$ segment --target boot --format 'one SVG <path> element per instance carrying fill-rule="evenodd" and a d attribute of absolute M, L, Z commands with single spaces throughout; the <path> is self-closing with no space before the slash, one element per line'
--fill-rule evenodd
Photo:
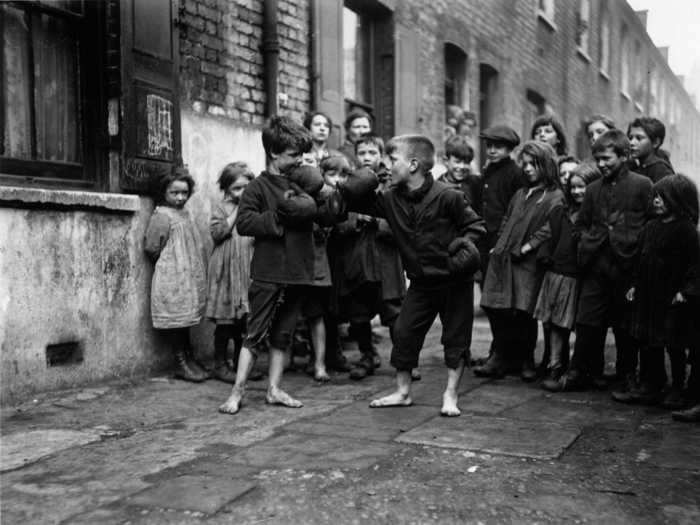
<path fill-rule="evenodd" d="M 680 411 L 676 411 L 672 413 L 672 418 L 677 421 L 686 422 L 700 422 L 700 404 L 696 404 L 696 405 L 685 410 Z"/>
<path fill-rule="evenodd" d="M 534 357 L 530 354 L 531 355 L 526 356 L 523 362 L 521 372 L 521 379 L 526 382 L 532 382 L 536 380 L 538 376 L 534 361 Z"/>
<path fill-rule="evenodd" d="M 193 351 L 191 346 L 188 342 L 185 349 L 185 357 L 188 362 L 191 369 L 204 378 L 203 380 L 209 379 L 212 375 L 211 371 L 200 362 L 196 358 Z"/>
<path fill-rule="evenodd" d="M 184 347 L 180 345 L 176 347 L 174 354 L 175 360 L 175 371 L 174 373 L 175 377 L 188 381 L 195 382 L 202 382 L 208 378 L 208 375 L 202 371 L 193 367 L 191 362 L 188 359 Z"/>
<path fill-rule="evenodd" d="M 624 403 L 632 403 L 636 402 L 636 398 L 638 387 L 635 373 L 626 374 L 624 382 L 621 388 L 612 392 L 612 398 L 616 401 Z"/>
<path fill-rule="evenodd" d="M 236 370 L 230 368 L 226 356 L 226 346 L 223 346 L 215 348 L 214 364 L 214 368 L 212 372 L 213 377 L 229 384 L 235 384 L 236 376 Z"/>
<path fill-rule="evenodd" d="M 678 410 L 684 408 L 686 405 L 686 401 L 683 395 L 683 389 L 673 385 L 662 401 L 663 408 L 674 410 Z"/>
<path fill-rule="evenodd" d="M 350 378 L 356 380 L 360 380 L 366 377 L 374 374 L 374 361 L 372 355 L 364 355 L 358 362 L 350 371 Z"/>
<path fill-rule="evenodd" d="M 564 371 L 562 366 L 558 366 L 553 368 L 549 372 L 548 377 L 542 382 L 541 387 L 546 390 L 552 392 L 560 392 L 562 389 L 562 384 L 561 379 Z"/>
<path fill-rule="evenodd" d="M 560 380 L 560 391 L 566 392 L 581 391 L 589 389 L 590 383 L 587 376 L 578 370 L 571 367 L 565 374 L 563 374 Z"/>
<path fill-rule="evenodd" d="M 498 352 L 493 352 L 484 365 L 480 366 L 474 367 L 473 372 L 476 377 L 485 377 L 499 379 L 504 377 L 506 372 L 504 363 L 498 355 Z"/>

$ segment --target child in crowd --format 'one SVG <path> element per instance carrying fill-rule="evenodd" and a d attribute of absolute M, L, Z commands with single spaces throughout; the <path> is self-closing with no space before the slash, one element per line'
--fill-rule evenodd
<path fill-rule="evenodd" d="M 206 275 L 203 248 L 197 227 L 185 205 L 193 193 L 195 184 L 187 169 L 179 166 L 160 179 L 155 198 L 157 205 L 149 221 L 144 240 L 144 250 L 155 264 L 151 289 L 151 315 L 154 328 L 159 329 L 174 354 L 176 365 L 175 376 L 188 381 L 201 382 L 208 378 L 209 374 L 193 356 L 189 334 L 189 327 L 199 325 L 205 306 Z"/>
<path fill-rule="evenodd" d="M 577 237 L 574 231 L 574 224 L 584 198 L 587 185 L 601 177 L 599 170 L 592 164 L 582 164 L 573 170 L 566 186 L 568 207 L 556 207 L 549 216 L 551 239 L 541 247 L 538 258 L 546 270 L 535 309 L 535 317 L 543 323 L 545 342 L 545 357 L 549 351 L 548 376 L 542 383 L 543 388 L 550 391 L 558 391 L 560 387 L 560 378 L 567 369 L 569 360 L 569 338 L 575 322 L 576 307 L 578 298 Z"/>
<path fill-rule="evenodd" d="M 597 139 L 604 133 L 617 128 L 613 120 L 608 116 L 600 114 L 595 114 L 584 121 L 584 127 L 587 138 L 588 137 L 591 148 Z"/>
<path fill-rule="evenodd" d="M 355 143 L 361 136 L 372 131 L 372 120 L 369 114 L 361 108 L 353 108 L 347 116 L 344 123 L 344 127 L 346 135 L 344 143 L 339 151 L 347 157 L 353 170 L 360 165 L 355 155 Z"/>
<path fill-rule="evenodd" d="M 240 198 L 246 186 L 255 177 L 245 162 L 235 162 L 225 166 L 217 181 L 224 197 L 212 212 L 210 224 L 210 232 L 215 245 L 209 261 L 207 303 L 205 316 L 215 323 L 214 340 L 214 378 L 234 384 L 238 357 L 246 328 L 246 318 L 248 311 L 248 290 L 250 282 L 250 261 L 253 253 L 252 238 L 242 237 L 234 229 L 239 207 Z M 234 344 L 233 367 L 229 366 L 227 351 L 230 339 Z M 261 375 L 257 374 L 255 378 L 260 379 Z"/>
<path fill-rule="evenodd" d="M 469 352 L 473 314 L 473 296 L 472 275 L 478 268 L 478 252 L 473 243 L 484 233 L 483 222 L 466 203 L 462 194 L 435 180 L 430 173 L 435 157 L 434 146 L 428 138 L 420 135 L 404 135 L 393 138 L 386 147 L 391 166 L 391 185 L 388 191 L 374 192 L 379 183 L 371 172 L 359 170 L 340 187 L 340 193 L 350 209 L 386 219 L 395 238 L 410 284 L 399 316 L 394 326 L 394 342 L 390 362 L 396 369 L 397 390 L 392 394 L 372 401 L 370 407 L 407 406 L 411 404 L 411 371 L 416 367 L 424 339 L 436 316 L 440 315 L 443 328 L 442 337 L 448 374 L 441 412 L 445 416 L 459 416 L 458 387 Z"/>
<path fill-rule="evenodd" d="M 537 262 L 537 253 L 540 246 L 549 240 L 551 233 L 549 222 L 550 216 L 555 208 L 564 206 L 565 199 L 560 186 L 554 151 L 548 144 L 536 141 L 527 141 L 518 152 L 518 160 L 527 179 L 528 187 L 519 189 L 512 198 L 505 216 L 498 240 L 492 252 L 484 283 L 481 302 L 482 307 L 489 312 L 489 317 L 493 322 L 493 353 L 488 364 L 493 371 L 490 376 L 501 376 L 509 365 L 520 364 L 522 368 L 522 379 L 528 381 L 535 380 L 534 353 L 537 340 L 537 321 L 532 317 L 543 278 L 543 272 Z M 474 370 L 477 375 L 484 376 L 483 370 Z"/>
<path fill-rule="evenodd" d="M 687 387 L 684 397 L 692 405 L 685 410 L 673 412 L 673 419 L 685 422 L 700 422 L 700 325 L 697 321 L 697 313 L 700 309 L 700 230 L 698 230 L 698 256 L 695 263 L 691 268 L 688 275 L 687 285 L 682 292 L 684 302 L 680 302 L 681 311 L 678 316 L 680 318 L 687 337 L 686 344 L 689 350 L 689 361 L 691 369 L 687 383 Z"/>
<path fill-rule="evenodd" d="M 262 139 L 266 157 L 266 170 L 248 184 L 241 198 L 236 225 L 239 234 L 256 237 L 251 267 L 252 282 L 249 289 L 250 312 L 248 318 L 247 336 L 240 353 L 236 380 L 229 398 L 218 408 L 221 412 L 235 414 L 240 408 L 247 380 L 258 353 L 269 348 L 269 384 L 266 397 L 267 403 L 296 408 L 303 405 L 280 388 L 286 352 L 289 348 L 302 304 L 314 280 L 314 254 L 312 224 L 318 217 L 318 209 L 313 196 L 323 185 L 322 177 L 317 170 L 298 171 L 303 153 L 311 150 L 311 138 L 308 131 L 288 117 L 273 117 L 263 129 Z"/>
<path fill-rule="evenodd" d="M 438 180 L 462 192 L 465 196 L 470 205 L 478 215 L 482 215 L 482 198 L 483 186 L 481 177 L 477 175 L 473 175 L 470 170 L 470 164 L 474 157 L 474 152 L 464 136 L 457 135 L 447 140 L 445 144 L 445 162 L 447 170 Z"/>
<path fill-rule="evenodd" d="M 578 247 L 578 261 L 582 279 L 576 318 L 576 340 L 570 368 L 563 379 L 563 390 L 587 388 L 592 382 L 595 386 L 605 387 L 603 378 L 605 338 L 608 326 L 613 326 L 618 356 L 617 374 L 633 385 L 636 368 L 636 343 L 623 326 L 627 310 L 625 298 L 640 234 L 648 218 L 651 200 L 651 182 L 647 177 L 628 171 L 630 145 L 626 135 L 620 129 L 604 132 L 593 145 L 593 154 L 603 177 L 588 185 L 575 226 L 581 235 Z"/>
<path fill-rule="evenodd" d="M 636 119 L 629 125 L 627 133 L 630 143 L 632 162 L 630 168 L 637 172 L 650 178 L 654 184 L 662 178 L 675 172 L 667 159 L 660 157 L 657 153 L 665 137 L 665 127 L 662 122 L 655 118 L 647 117 L 641 117 Z"/>
<path fill-rule="evenodd" d="M 483 188 L 480 208 L 481 214 L 485 221 L 486 234 L 478 244 L 481 261 L 481 285 L 487 271 L 490 254 L 496 243 L 504 215 L 515 192 L 526 185 L 525 179 L 519 166 L 511 157 L 512 150 L 520 143 L 520 139 L 516 132 L 507 126 L 497 125 L 483 130 L 479 137 L 485 142 L 486 160 L 482 173 L 482 184 Z M 475 368 L 475 373 L 485 376 L 497 375 L 501 373 L 500 368 L 495 368 L 493 361 L 487 360 Z M 494 330 L 494 325 L 486 310 L 492 334 Z M 489 353 L 489 357 L 493 355 L 493 343 Z"/>
<path fill-rule="evenodd" d="M 375 242 L 380 278 L 381 295 L 377 306 L 380 317 L 381 323 L 389 328 L 389 333 L 393 343 L 394 329 L 394 324 L 399 314 L 406 291 L 406 285 L 403 268 L 395 240 L 388 223 L 385 218 L 372 218 L 376 223 Z M 379 180 L 379 191 L 388 190 L 390 184 L 389 175 L 382 161 L 384 154 L 384 141 L 374 133 L 366 133 L 355 143 L 356 149 L 356 156 L 361 167 L 374 171 Z M 361 365 L 351 371 L 351 377 L 358 379 L 362 378 L 363 372 L 367 370 L 368 358 L 360 361 Z M 378 354 L 372 348 L 372 356 L 375 367 L 380 365 Z M 414 380 L 420 379 L 419 371 L 415 368 L 411 373 Z"/>
<path fill-rule="evenodd" d="M 315 166 L 317 167 L 323 159 L 339 153 L 329 148 L 328 142 L 333 128 L 332 120 L 326 113 L 316 110 L 306 115 L 303 124 L 310 132 L 312 140 L 312 149 L 307 155 L 314 157 L 316 161 Z"/>
<path fill-rule="evenodd" d="M 668 350 L 671 364 L 672 386 L 664 402 L 668 408 L 682 408 L 686 363 L 685 348 L 687 343 L 682 318 L 686 314 L 687 294 L 691 269 L 698 264 L 698 193 L 695 184 L 688 178 L 682 175 L 668 175 L 659 180 L 653 187 L 654 196 L 653 205 L 654 218 L 646 224 L 640 238 L 640 247 L 627 300 L 633 303 L 631 333 L 640 342 L 640 388 L 615 397 L 617 401 L 650 403 L 659 402 L 666 381 L 664 347 Z M 699 322 L 696 309 L 694 324 Z"/>
<path fill-rule="evenodd" d="M 531 129 L 531 139 L 546 143 L 550 145 L 555 150 L 557 159 L 567 155 L 568 149 L 567 141 L 563 126 L 560 121 L 551 115 L 542 115 L 536 119 Z"/>
<path fill-rule="evenodd" d="M 568 185 L 569 179 L 573 170 L 578 167 L 581 163 L 578 159 L 572 156 L 566 155 L 567 156 L 560 157 L 557 162 L 559 170 L 560 180 L 563 189 Z"/>

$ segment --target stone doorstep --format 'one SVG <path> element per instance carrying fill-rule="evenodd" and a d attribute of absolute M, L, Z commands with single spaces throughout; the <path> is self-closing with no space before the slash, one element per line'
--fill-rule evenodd
<path fill-rule="evenodd" d="M 226 505 L 255 489 L 257 485 L 249 481 L 229 476 L 219 477 L 205 474 L 203 475 L 185 475 L 163 481 L 123 500 L 126 504 L 148 507 L 200 512 L 208 515 L 213 514 Z"/>
<path fill-rule="evenodd" d="M 455 418 L 436 417 L 396 438 L 397 442 L 468 450 L 473 452 L 545 460 L 557 459 L 579 437 L 581 428 L 554 424 L 543 425 L 541 421 L 528 422 L 490 416 L 465 415 Z"/>

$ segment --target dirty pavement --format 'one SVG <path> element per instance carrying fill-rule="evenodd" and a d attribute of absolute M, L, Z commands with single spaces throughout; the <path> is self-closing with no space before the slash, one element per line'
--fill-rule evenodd
<path fill-rule="evenodd" d="M 376 375 L 355 383 L 343 375 L 334 375 L 332 384 L 320 385 L 301 372 L 285 375 L 284 386 L 306 405 L 298 410 L 264 405 L 265 382 L 252 383 L 241 413 L 230 417 L 215 410 L 228 394 L 231 386 L 212 380 L 194 385 L 162 376 L 46 394 L 2 410 L 2 524 L 235 523 L 700 523 L 700 426 L 673 422 L 668 412 L 655 408 L 622 406 L 613 402 L 607 392 L 550 394 L 512 378 L 497 381 L 477 379 L 468 370 L 463 380 L 459 419 L 438 416 L 445 376 L 439 344 L 439 326 L 434 326 L 421 356 L 422 381 L 415 383 L 413 407 L 369 409 L 368 400 L 393 388 L 386 333 L 379 347 L 384 362 Z M 486 355 L 490 335 L 484 318 L 475 322 L 474 356 Z"/>

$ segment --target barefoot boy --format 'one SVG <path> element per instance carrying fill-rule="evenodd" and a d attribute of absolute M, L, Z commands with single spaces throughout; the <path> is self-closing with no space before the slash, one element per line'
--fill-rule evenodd
<path fill-rule="evenodd" d="M 473 296 L 472 275 L 479 267 L 478 251 L 474 244 L 485 232 L 483 222 L 468 205 L 462 193 L 434 180 L 430 173 L 435 155 L 434 146 L 428 138 L 420 135 L 404 135 L 393 138 L 386 146 L 391 166 L 391 185 L 388 191 L 373 192 L 378 182 L 362 181 L 363 171 L 357 172 L 339 189 L 350 209 L 386 219 L 393 233 L 410 285 L 394 328 L 394 342 L 390 361 L 397 371 L 397 390 L 388 396 L 371 401 L 370 407 L 411 406 L 411 370 L 417 367 L 419 354 L 426 335 L 436 316 L 440 315 L 443 327 L 442 341 L 448 373 L 441 414 L 447 416 L 459 416 L 457 391 L 469 351 L 473 318 Z"/>
<path fill-rule="evenodd" d="M 280 388 L 286 350 L 290 347 L 300 309 L 314 279 L 314 256 L 312 224 L 317 217 L 317 207 L 313 198 L 306 192 L 324 182 L 317 171 L 318 181 L 298 180 L 293 176 L 302 159 L 302 154 L 311 149 L 311 138 L 308 131 L 287 117 L 274 117 L 263 130 L 262 137 L 266 158 L 266 170 L 248 184 L 241 198 L 237 221 L 238 234 L 255 237 L 254 254 L 251 263 L 251 285 L 249 289 L 250 312 L 248 316 L 247 336 L 240 353 L 235 384 L 229 398 L 219 407 L 219 411 L 234 414 L 239 410 L 248 377 L 258 353 L 269 347 L 269 385 L 266 398 L 267 403 L 296 408 L 303 405 Z"/>

